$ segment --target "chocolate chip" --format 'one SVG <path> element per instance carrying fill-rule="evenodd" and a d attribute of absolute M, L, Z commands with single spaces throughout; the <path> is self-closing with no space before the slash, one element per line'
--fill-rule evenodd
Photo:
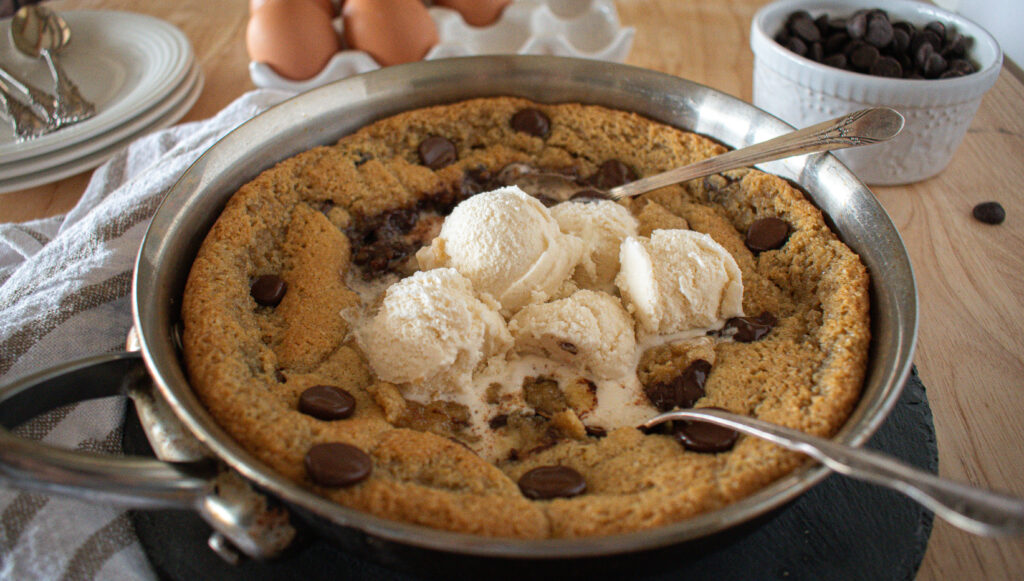
<path fill-rule="evenodd" d="M 355 409 L 356 401 L 350 393 L 338 387 L 327 385 L 318 385 L 306 389 L 300 396 L 298 406 L 300 412 L 322 420 L 336 420 L 350 417 Z"/>
<path fill-rule="evenodd" d="M 420 143 L 418 149 L 419 157 L 422 164 L 432 169 L 436 170 L 454 163 L 457 159 L 457 150 L 453 142 L 446 138 L 439 136 L 429 136 Z"/>
<path fill-rule="evenodd" d="M 250 289 L 250 293 L 254 300 L 260 305 L 273 307 L 279 304 L 287 292 L 287 284 L 283 279 L 276 275 L 262 275 L 253 282 Z"/>
<path fill-rule="evenodd" d="M 821 32 L 817 26 L 811 18 L 809 14 L 803 13 L 800 17 L 794 18 L 789 24 L 788 28 L 790 32 L 802 40 L 807 43 L 817 42 L 821 40 Z"/>
<path fill-rule="evenodd" d="M 542 138 L 546 137 L 550 131 L 550 119 L 542 112 L 536 109 L 529 108 L 521 110 L 514 114 L 511 120 L 511 126 L 514 130 Z"/>
<path fill-rule="evenodd" d="M 836 68 L 845 69 L 847 66 L 847 59 L 845 55 L 841 53 L 837 53 L 823 58 L 821 62 L 826 65 Z"/>
<path fill-rule="evenodd" d="M 894 28 L 892 42 L 890 48 L 895 53 L 904 53 L 909 49 L 911 40 L 910 33 L 905 30 L 897 28 Z"/>
<path fill-rule="evenodd" d="M 287 378 L 283 371 L 277 368 L 274 373 L 275 379 L 280 383 L 287 383 Z"/>
<path fill-rule="evenodd" d="M 793 36 L 788 39 L 784 44 L 787 49 L 796 54 L 801 56 L 805 56 L 808 50 L 807 45 L 804 41 L 797 37 Z"/>
<path fill-rule="evenodd" d="M 706 453 L 718 453 L 732 449 L 740 434 L 734 430 L 708 422 L 698 421 L 675 421 L 673 425 L 673 436 L 687 449 L 695 452 Z M 722 409 L 720 408 L 706 408 L 710 409 Z"/>
<path fill-rule="evenodd" d="M 586 482 L 582 475 L 574 469 L 563 466 L 543 466 L 531 470 L 522 475 L 518 481 L 518 485 L 523 495 L 530 499 L 541 500 L 556 498 L 567 498 L 577 496 L 586 491 Z"/>
<path fill-rule="evenodd" d="M 354 446 L 343 443 L 323 443 L 312 446 L 306 455 L 304 461 L 307 472 L 311 480 L 318 485 L 328 487 L 344 487 L 356 484 L 367 478 L 372 470 L 372 460 L 365 452 Z"/>
<path fill-rule="evenodd" d="M 867 30 L 868 19 L 867 16 L 867 11 L 862 10 L 855 13 L 846 20 L 846 29 L 849 36 L 854 39 L 859 39 L 863 37 Z"/>
<path fill-rule="evenodd" d="M 603 162 L 594 174 L 587 179 L 587 183 L 601 190 L 607 190 L 636 180 L 638 177 L 636 173 L 632 168 L 621 161 L 613 159 Z"/>
<path fill-rule="evenodd" d="M 751 251 L 758 252 L 776 249 L 784 245 L 789 235 L 789 225 L 781 219 L 773 217 L 769 217 L 756 220 L 750 225 L 747 231 L 745 244 Z"/>
<path fill-rule="evenodd" d="M 727 320 L 723 329 L 725 331 L 735 329 L 735 334 L 732 336 L 735 341 L 746 343 L 755 341 L 760 339 L 770 332 L 776 324 L 777 320 L 775 316 L 768 312 L 764 312 L 757 317 L 734 317 Z"/>
<path fill-rule="evenodd" d="M 947 69 L 947 62 L 939 52 L 932 52 L 927 59 L 922 68 L 925 77 L 932 79 L 940 77 Z"/>
<path fill-rule="evenodd" d="M 991 201 L 978 204 L 973 208 L 972 213 L 974 218 L 984 223 L 996 225 L 1002 223 L 1005 219 L 1006 214 L 1004 208 L 997 202 Z"/>
<path fill-rule="evenodd" d="M 858 11 L 846 19 L 830 19 L 825 13 L 812 20 L 805 10 L 791 13 L 785 25 L 773 38 L 781 45 L 799 55 L 832 67 L 890 78 L 921 79 L 952 78 L 976 72 L 975 66 L 952 65 L 952 60 L 962 60 L 968 64 L 967 51 L 972 39 L 959 34 L 937 20 L 920 29 L 905 21 L 893 22 L 884 10 L 866 9 Z M 808 27 L 808 21 L 817 29 L 819 40 L 807 40 L 816 36 Z"/>
<path fill-rule="evenodd" d="M 705 395 L 705 386 L 708 375 L 711 369 L 711 364 L 701 358 L 692 362 L 682 373 L 667 381 L 657 383 L 644 387 L 645 394 L 654 406 L 661 411 L 667 411 L 678 408 L 688 408 L 693 406 L 699 399 Z"/>
<path fill-rule="evenodd" d="M 488 423 L 489 427 L 493 430 L 496 430 L 506 426 L 508 423 L 508 414 L 498 414 L 490 419 Z"/>
<path fill-rule="evenodd" d="M 547 208 L 553 207 L 559 203 L 559 201 L 551 197 L 544 194 L 538 194 L 534 197 L 539 201 Z"/>
<path fill-rule="evenodd" d="M 600 439 L 607 436 L 607 432 L 604 428 L 596 426 L 585 426 L 585 431 L 588 436 Z"/>
<path fill-rule="evenodd" d="M 863 38 L 867 43 L 880 49 L 885 47 L 892 42 L 894 31 L 887 17 L 882 14 L 876 13 L 870 16 L 867 22 L 867 28 Z"/>
<path fill-rule="evenodd" d="M 850 53 L 849 58 L 851 64 L 858 70 L 865 72 L 870 70 L 870 69 L 880 57 L 880 53 L 877 48 L 869 44 L 864 43 L 860 45 Z"/>
<path fill-rule="evenodd" d="M 578 354 L 578 348 L 575 344 L 565 341 L 561 341 L 558 345 L 560 349 L 574 355 Z"/>
<path fill-rule="evenodd" d="M 889 56 L 879 58 L 869 69 L 870 74 L 877 76 L 896 78 L 901 78 L 903 74 L 903 68 L 898 60 Z"/>
<path fill-rule="evenodd" d="M 946 36 L 946 28 L 941 22 L 937 21 L 931 21 L 925 25 L 924 29 L 933 33 L 940 39 L 944 39 Z"/>

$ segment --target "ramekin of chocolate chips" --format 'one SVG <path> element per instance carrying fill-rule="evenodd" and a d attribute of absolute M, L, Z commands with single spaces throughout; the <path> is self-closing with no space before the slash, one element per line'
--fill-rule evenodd
<path fill-rule="evenodd" d="M 805 10 L 797 10 L 789 14 L 783 28 L 775 34 L 774 40 L 794 53 L 831 67 L 883 77 L 914 79 L 941 79 L 959 77 L 976 72 L 977 68 L 969 59 L 969 48 L 974 40 L 958 32 L 955 28 L 935 19 L 919 26 L 904 20 L 892 19 L 886 11 L 877 8 L 858 10 L 847 16 L 836 16 L 824 13 L 815 17 Z"/>
<path fill-rule="evenodd" d="M 836 156 L 868 185 L 896 185 L 913 183 L 935 176 L 947 166 L 968 129 L 985 93 L 995 84 L 1002 66 L 1002 51 L 993 36 L 976 23 L 927 2 L 909 0 L 777 0 L 758 10 L 751 23 L 750 45 L 754 55 L 752 103 L 796 127 L 807 127 L 845 113 L 873 106 L 893 107 L 908 119 L 899 137 L 875 146 L 837 152 Z"/>

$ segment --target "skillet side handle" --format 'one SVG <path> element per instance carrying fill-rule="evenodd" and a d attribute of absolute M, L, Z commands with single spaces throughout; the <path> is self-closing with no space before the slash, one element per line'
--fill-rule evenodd
<path fill-rule="evenodd" d="M 9 430 L 47 411 L 78 401 L 145 391 L 151 380 L 139 352 L 122 352 L 81 359 L 37 373 L 0 389 L 0 485 L 30 491 L 68 496 L 92 502 L 99 502 L 141 509 L 183 509 L 197 512 L 215 531 L 210 540 L 210 548 L 231 563 L 238 562 L 237 548 L 250 557 L 261 559 L 277 556 L 290 545 L 296 534 L 286 511 L 273 505 L 235 472 L 225 469 L 212 459 L 189 462 L 167 462 L 141 457 L 117 457 L 62 449 L 17 437 Z"/>
<path fill-rule="evenodd" d="M 204 498 L 210 495 L 217 472 L 215 462 L 171 463 L 140 457 L 119 457 L 62 449 L 17 437 L 8 430 L 47 411 L 78 401 L 125 394 L 131 385 L 149 380 L 146 369 L 139 353 L 122 352 L 91 357 L 70 362 L 27 377 L 0 389 L 0 485 L 30 491 L 69 496 L 89 501 L 115 504 L 133 508 L 170 508 L 196 510 Z"/>

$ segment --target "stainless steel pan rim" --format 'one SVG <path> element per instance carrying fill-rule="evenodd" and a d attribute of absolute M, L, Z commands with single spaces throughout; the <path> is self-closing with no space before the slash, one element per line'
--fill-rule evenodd
<path fill-rule="evenodd" d="M 200 243 L 231 193 L 271 164 L 316 145 L 329 143 L 369 122 L 404 110 L 480 96 L 515 95 L 543 102 L 584 102 L 634 111 L 651 118 L 706 135 L 735 148 L 789 131 L 792 127 L 744 102 L 704 86 L 650 70 L 595 61 L 537 56 L 493 56 L 440 60 L 386 68 L 324 86 L 284 102 L 239 127 L 206 152 L 168 193 L 145 236 L 136 265 L 133 295 L 134 316 L 145 363 L 161 393 L 188 430 L 222 460 L 264 490 L 329 522 L 381 539 L 434 550 L 487 557 L 559 558 L 607 555 L 659 547 L 720 532 L 785 504 L 827 476 L 827 469 L 810 463 L 749 497 L 721 509 L 657 529 L 599 538 L 530 540 L 491 538 L 443 531 L 386 520 L 332 503 L 274 474 L 230 438 L 208 414 L 189 387 L 174 339 L 185 278 Z M 832 221 L 843 240 L 862 256 L 872 275 L 872 354 L 864 394 L 852 417 L 836 436 L 838 441 L 859 446 L 868 439 L 892 408 L 910 371 L 917 330 L 917 293 L 910 262 L 898 231 L 871 192 L 832 155 L 820 154 L 764 164 L 763 169 L 798 182 Z"/>

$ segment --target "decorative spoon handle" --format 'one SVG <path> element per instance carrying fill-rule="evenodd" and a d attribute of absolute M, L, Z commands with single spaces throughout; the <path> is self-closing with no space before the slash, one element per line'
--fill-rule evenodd
<path fill-rule="evenodd" d="M 95 105 L 83 97 L 75 83 L 69 78 L 60 65 L 54 53 L 48 49 L 44 49 L 39 52 L 46 62 L 54 79 L 57 108 L 55 115 L 58 125 L 63 125 L 80 121 L 91 117 L 96 113 Z"/>
<path fill-rule="evenodd" d="M 661 414 L 646 422 L 643 427 L 650 427 L 666 421 L 679 420 L 705 421 L 773 442 L 788 449 L 801 452 L 821 462 L 831 469 L 847 476 L 881 485 L 903 493 L 931 510 L 955 526 L 975 534 L 993 536 L 1024 536 L 1024 500 L 947 480 L 910 466 L 893 458 L 874 451 L 838 444 L 831 441 L 757 419 L 715 409 L 687 409 Z"/>
<path fill-rule="evenodd" d="M 829 150 L 835 150 L 885 141 L 895 136 L 902 130 L 905 121 L 902 115 L 891 108 L 880 107 L 862 110 L 760 143 L 731 151 L 685 166 L 635 181 L 610 189 L 607 193 L 616 200 L 637 195 L 670 185 L 721 172 L 787 157 Z"/>
<path fill-rule="evenodd" d="M 11 93 L 6 85 L 0 82 L 0 109 L 10 121 L 13 128 L 16 140 L 20 141 L 39 136 L 48 131 L 50 127 L 46 120 L 37 115 L 30 107 L 22 103 Z"/>

